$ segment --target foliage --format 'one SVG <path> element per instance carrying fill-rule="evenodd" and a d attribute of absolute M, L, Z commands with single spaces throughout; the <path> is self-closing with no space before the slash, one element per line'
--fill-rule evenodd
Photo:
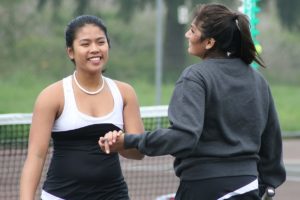
<path fill-rule="evenodd" d="M 43 11 L 47 4 L 47 3 L 51 1 L 52 8 L 53 8 L 52 16 L 53 21 L 58 21 L 59 19 L 60 12 L 60 8 L 63 2 L 64 1 L 58 0 L 36 0 L 38 1 L 37 6 L 37 11 Z M 81 15 L 85 13 L 90 7 L 91 0 L 76 0 L 76 8 L 74 9 L 73 16 Z"/>
<path fill-rule="evenodd" d="M 297 32 L 290 32 L 289 29 L 285 28 L 278 22 L 275 10 L 269 5 L 270 7 L 264 9 L 269 12 L 261 12 L 259 16 L 260 18 L 259 28 L 260 32 L 258 38 L 262 45 L 263 50 L 262 55 L 267 66 L 267 69 L 263 69 L 261 70 L 265 75 L 270 82 L 278 84 L 283 84 L 300 85 L 300 59 L 298 53 L 300 49 L 298 45 L 292 45 L 299 43 L 300 39 L 300 34 Z"/>
<path fill-rule="evenodd" d="M 137 12 L 146 9 L 146 6 L 149 4 L 153 6 L 154 6 L 155 1 L 151 0 L 121 0 L 123 1 L 118 1 L 119 5 L 118 15 L 119 15 L 121 19 L 125 22 L 130 22 L 132 18 L 136 11 Z"/>
<path fill-rule="evenodd" d="M 279 18 L 283 26 L 289 29 L 290 30 L 296 31 L 300 30 L 300 14 L 299 10 L 300 6 L 300 1 L 296 0 L 277 0 L 276 2 Z"/>

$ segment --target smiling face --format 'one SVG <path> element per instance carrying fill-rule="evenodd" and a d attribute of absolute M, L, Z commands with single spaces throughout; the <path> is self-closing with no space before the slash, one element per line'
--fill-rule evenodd
<path fill-rule="evenodd" d="M 105 34 L 103 30 L 99 27 L 95 25 L 91 24 L 87 24 L 76 30 L 75 36 L 72 47 L 68 47 L 67 50 L 69 58 L 74 61 L 76 66 L 76 70 L 99 71 L 103 71 L 104 67 L 108 60 L 109 54 L 109 47 L 107 39 Z"/>
<path fill-rule="evenodd" d="M 189 29 L 185 34 L 185 36 L 188 40 L 188 53 L 195 56 L 199 57 L 203 59 L 205 58 L 208 51 L 214 46 L 215 42 L 216 41 L 212 38 L 201 38 L 202 36 L 202 34 L 200 30 L 196 27 L 194 23 L 192 23 Z"/>

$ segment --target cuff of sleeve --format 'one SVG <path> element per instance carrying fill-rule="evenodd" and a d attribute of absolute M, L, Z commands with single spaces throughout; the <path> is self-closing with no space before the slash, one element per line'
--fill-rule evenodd
<path fill-rule="evenodd" d="M 125 134 L 124 137 L 124 148 L 127 149 L 134 148 L 138 149 L 138 145 L 141 138 L 142 134 Z"/>

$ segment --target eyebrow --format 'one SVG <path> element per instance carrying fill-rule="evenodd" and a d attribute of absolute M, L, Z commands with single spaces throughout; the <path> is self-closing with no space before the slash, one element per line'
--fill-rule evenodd
<path fill-rule="evenodd" d="M 195 28 L 197 27 L 193 24 L 191 24 L 190 26 L 191 28 Z"/>
<path fill-rule="evenodd" d="M 84 39 L 80 39 L 79 42 L 87 42 L 93 40 L 88 38 L 82 38 Z M 102 36 L 95 39 L 96 40 L 103 40 L 104 39 L 105 41 L 106 37 L 104 36 Z"/>

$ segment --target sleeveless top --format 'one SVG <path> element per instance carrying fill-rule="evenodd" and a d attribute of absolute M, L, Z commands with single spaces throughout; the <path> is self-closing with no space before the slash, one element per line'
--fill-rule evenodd
<path fill-rule="evenodd" d="M 117 126 L 121 129 L 123 129 L 123 115 L 122 117 L 123 109 L 123 99 L 117 86 L 114 81 L 106 77 L 103 77 L 111 92 L 113 97 L 114 103 L 114 107 L 112 112 L 104 116 L 98 117 L 92 117 L 86 114 L 80 112 L 77 108 L 73 90 L 72 83 L 72 76 L 63 79 L 64 97 L 65 103 L 63 111 L 58 119 L 56 120 L 52 129 L 53 132 L 64 131 L 70 130 L 83 127 L 88 125 L 104 123 L 111 123 Z"/>
<path fill-rule="evenodd" d="M 129 199 L 127 186 L 122 175 L 118 154 L 117 153 L 109 154 L 105 154 L 100 148 L 98 144 L 99 137 L 110 131 L 123 129 L 123 100 L 120 92 L 114 81 L 104 76 L 104 79 L 112 94 L 114 103 L 113 111 L 104 116 L 98 117 L 93 117 L 80 112 L 77 107 L 72 86 L 72 75 L 63 79 L 64 101 L 64 106 L 63 111 L 60 116 L 55 122 L 52 130 L 53 154 L 41 195 L 42 200 L 73 200 L 124 199 Z"/>

